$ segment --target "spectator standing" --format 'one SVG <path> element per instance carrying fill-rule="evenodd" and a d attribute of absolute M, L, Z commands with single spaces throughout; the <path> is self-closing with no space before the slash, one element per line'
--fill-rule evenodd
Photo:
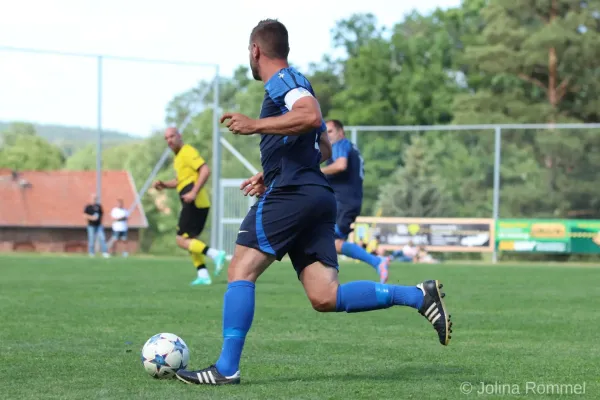
<path fill-rule="evenodd" d="M 103 210 L 101 205 L 96 195 L 97 194 L 92 194 L 91 203 L 86 205 L 84 209 L 84 216 L 87 221 L 88 248 L 88 252 L 91 258 L 95 256 L 95 244 L 97 239 L 99 240 L 102 253 L 105 258 L 109 257 L 103 226 L 102 227 Z"/>
<path fill-rule="evenodd" d="M 128 225 L 127 221 L 129 216 L 129 212 L 124 207 L 124 203 L 122 199 L 118 199 L 117 204 L 111 211 L 111 217 L 113 221 L 112 226 L 112 235 L 108 245 L 111 253 L 113 253 L 114 248 L 117 242 L 121 240 L 123 250 L 122 254 L 124 258 L 128 256 L 127 247 L 127 239 Z"/>

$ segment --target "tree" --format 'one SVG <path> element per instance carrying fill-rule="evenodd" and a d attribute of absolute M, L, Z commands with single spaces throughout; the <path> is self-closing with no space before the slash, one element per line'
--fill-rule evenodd
<path fill-rule="evenodd" d="M 52 145 L 44 139 L 38 136 L 18 136 L 11 141 L 13 145 L 4 147 L 0 151 L 0 168 L 9 168 L 15 170 L 53 170 L 60 169 L 64 162 L 64 157 L 60 149 Z"/>
<path fill-rule="evenodd" d="M 452 105 L 455 95 L 463 90 L 456 78 L 456 55 L 460 51 L 458 42 L 450 35 L 441 22 L 445 20 L 443 13 L 439 12 L 434 16 L 422 16 L 416 13 L 407 16 L 404 21 L 395 25 L 390 39 L 384 39 L 373 15 L 354 15 L 350 19 L 339 22 L 334 34 L 336 43 L 343 46 L 349 54 L 349 58 L 342 62 L 343 86 L 332 98 L 328 117 L 339 119 L 346 125 L 428 125 L 449 123 L 452 119 Z M 402 163 L 403 148 L 410 143 L 410 135 L 375 131 L 360 134 L 358 144 L 365 160 L 365 192 L 363 213 L 373 213 L 379 187 Z M 356 39 L 352 44 L 348 38 Z"/>
<path fill-rule="evenodd" d="M 332 60 L 329 56 L 325 56 L 320 64 L 311 64 L 307 76 L 319 101 L 322 114 L 327 119 L 333 106 L 333 99 L 335 95 L 343 90 L 344 86 L 341 79 L 342 71 L 342 66 L 340 62 Z"/>
<path fill-rule="evenodd" d="M 365 14 L 354 14 L 347 19 L 338 21 L 335 26 L 331 31 L 335 47 L 340 47 L 344 48 L 350 58 L 356 57 L 362 47 L 368 43 L 373 39 L 381 38 L 383 31 L 378 25 L 376 17 L 370 12 Z"/>
<path fill-rule="evenodd" d="M 456 96 L 455 109 L 455 123 L 558 122 L 596 122 L 599 118 L 600 100 L 594 93 L 600 92 L 600 71 L 596 61 L 600 55 L 600 4 L 597 0 L 576 2 L 565 0 L 533 1 L 523 0 L 508 1 L 490 0 L 482 12 L 485 24 L 478 41 L 467 47 L 465 59 L 471 70 L 485 77 L 472 93 Z M 517 192 L 531 195 L 534 188 L 538 215 L 549 216 L 565 216 L 573 209 L 592 209 L 599 193 L 594 184 L 590 185 L 589 170 L 600 168 L 591 152 L 598 148 L 599 136 L 581 132 L 549 130 L 540 132 L 528 131 L 510 131 L 503 138 L 505 142 L 518 144 L 514 152 L 504 152 L 506 163 L 514 166 L 514 171 L 503 171 L 516 178 L 523 169 L 528 169 L 528 175 L 541 180 L 543 184 L 524 181 L 508 190 L 516 194 L 509 209 L 523 210 L 531 196 L 516 196 Z M 517 153 L 526 166 L 510 161 Z M 538 171 L 533 171 L 528 158 L 536 161 Z M 528 150 L 529 157 L 524 157 L 522 150 Z"/>
<path fill-rule="evenodd" d="M 32 124 L 20 122 L 15 122 L 10 124 L 7 128 L 0 133 L 1 142 L 2 146 L 14 146 L 18 137 L 26 136 L 31 137 L 37 135 L 35 128 Z"/>
<path fill-rule="evenodd" d="M 26 123 L 13 123 L 4 131 L 0 133 L 2 140 L 2 145 L 0 148 L 0 168 L 9 168 L 15 170 L 51 170 L 61 168 L 64 162 L 64 156 L 59 148 L 51 144 L 46 140 L 38 136 L 33 125 Z"/>
<path fill-rule="evenodd" d="M 139 163 L 138 154 L 135 150 L 140 147 L 144 147 L 144 142 L 134 142 L 117 145 L 103 149 L 102 154 L 102 170 L 130 170 L 134 163 Z M 87 171 L 96 169 L 96 145 L 87 145 L 74 153 L 72 156 L 67 159 L 64 168 L 68 170 L 85 170 Z"/>
<path fill-rule="evenodd" d="M 433 162 L 434 158 L 429 146 L 425 139 L 416 136 L 412 143 L 406 150 L 404 156 L 405 165 L 397 169 L 387 182 L 380 188 L 378 205 L 384 216 L 397 217 L 448 217 L 448 206 L 445 196 L 445 190 L 441 179 L 436 175 Z"/>

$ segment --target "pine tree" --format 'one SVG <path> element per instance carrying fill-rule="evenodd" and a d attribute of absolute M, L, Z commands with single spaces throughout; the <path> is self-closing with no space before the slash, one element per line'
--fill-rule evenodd
<path fill-rule="evenodd" d="M 398 168 L 392 175 L 387 183 L 380 189 L 378 205 L 382 211 L 382 215 L 392 217 L 440 217 L 447 216 L 447 205 L 441 180 L 436 174 L 433 159 L 434 155 L 425 139 L 421 137 L 415 137 L 404 153 L 404 165 Z"/>

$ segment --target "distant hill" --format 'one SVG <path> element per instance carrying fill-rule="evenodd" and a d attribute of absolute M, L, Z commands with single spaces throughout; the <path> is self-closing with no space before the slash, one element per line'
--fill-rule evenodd
<path fill-rule="evenodd" d="M 94 128 L 90 128 L 56 125 L 34 124 L 37 134 L 61 148 L 67 156 L 72 155 L 77 150 L 90 144 L 95 144 L 97 139 L 97 132 Z M 140 141 L 144 139 L 126 133 L 109 130 L 103 130 L 103 146 L 111 146 L 128 142 Z M 0 122 L 0 130 L 1 132 L 11 124 L 7 122 Z"/>

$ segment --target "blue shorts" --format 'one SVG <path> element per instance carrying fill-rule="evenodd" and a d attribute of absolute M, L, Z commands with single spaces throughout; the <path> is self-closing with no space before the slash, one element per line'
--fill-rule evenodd
<path fill-rule="evenodd" d="M 111 236 L 115 238 L 115 240 L 120 240 L 124 241 L 127 240 L 127 231 L 114 231 L 114 229 Z"/>
<path fill-rule="evenodd" d="M 274 256 L 280 261 L 285 255 L 289 255 L 298 276 L 305 267 L 318 261 L 330 267 L 338 268 L 337 256 L 334 235 L 336 211 L 336 202 L 332 190 L 323 186 L 313 185 L 271 188 L 252 206 L 239 229 L 236 244 L 246 247 L 253 248 Z"/>
<path fill-rule="evenodd" d="M 337 213 L 335 229 L 335 235 L 336 239 L 346 240 L 353 229 L 352 229 L 351 225 L 355 222 L 356 218 L 360 215 L 361 209 L 361 205 L 350 205 L 344 204 L 337 202 Z"/>

